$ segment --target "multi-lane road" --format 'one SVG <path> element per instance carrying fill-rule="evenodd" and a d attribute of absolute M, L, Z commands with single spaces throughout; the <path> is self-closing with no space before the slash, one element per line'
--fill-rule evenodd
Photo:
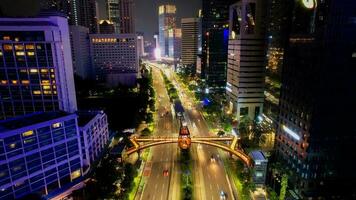
<path fill-rule="evenodd" d="M 192 135 L 201 136 L 210 136 L 209 129 L 200 112 L 194 104 L 193 98 L 184 89 L 174 77 L 172 70 L 165 67 L 159 64 L 153 63 L 149 63 L 153 70 L 154 87 L 156 91 L 158 102 L 158 117 L 155 132 L 156 136 L 177 136 L 178 132 L 178 125 L 171 112 L 171 105 L 159 69 L 163 70 L 171 81 L 176 85 L 181 100 L 186 112 L 186 117 L 188 122 L 188 126 Z M 152 157 L 147 162 L 143 173 L 147 176 L 143 191 L 139 198 L 145 200 L 151 200 L 179 199 L 180 188 L 179 184 L 180 174 L 178 158 L 179 150 L 178 145 L 174 144 L 155 146 L 151 149 Z M 191 152 L 193 163 L 193 171 L 194 199 L 203 200 L 218 200 L 221 198 L 220 193 L 224 192 L 228 199 L 234 199 L 231 186 L 220 157 L 225 156 L 220 154 L 216 148 L 203 145 L 192 145 Z M 168 170 L 168 176 L 164 176 L 164 170 Z M 215 161 L 210 158 L 214 157 Z M 166 114 L 168 110 L 170 114 Z"/>

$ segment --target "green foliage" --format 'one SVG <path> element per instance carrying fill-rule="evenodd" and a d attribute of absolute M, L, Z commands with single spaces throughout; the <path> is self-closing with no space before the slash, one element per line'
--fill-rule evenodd
<path fill-rule="evenodd" d="M 267 189 L 267 194 L 269 199 L 272 200 L 279 200 L 277 193 L 271 188 L 269 186 Z"/>
<path fill-rule="evenodd" d="M 149 128 L 146 128 L 142 130 L 141 133 L 142 136 L 150 136 L 151 134 L 151 132 Z"/>
<path fill-rule="evenodd" d="M 284 174 L 282 175 L 281 186 L 279 200 L 284 200 L 286 195 L 286 191 L 288 186 L 288 175 L 286 174 Z"/>

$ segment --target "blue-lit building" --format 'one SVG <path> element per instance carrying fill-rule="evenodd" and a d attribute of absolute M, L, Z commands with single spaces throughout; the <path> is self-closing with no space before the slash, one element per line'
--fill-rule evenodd
<path fill-rule="evenodd" d="M 54 13 L 44 13 L 36 17 L 20 18 L 0 18 L 0 120 L 20 115 L 23 115 L 35 112 L 48 112 L 60 110 L 68 112 L 75 112 L 77 109 L 74 82 L 72 60 L 69 34 L 68 21 L 66 17 L 62 14 Z"/>
<path fill-rule="evenodd" d="M 82 169 L 83 163 L 79 132 L 77 123 L 77 115 L 58 111 L 58 112 L 35 113 L 7 120 L 0 121 L 0 199 L 5 200 L 19 198 L 30 193 L 36 193 L 48 196 L 54 196 L 59 192 L 78 182 L 82 176 L 83 172 Z"/>
<path fill-rule="evenodd" d="M 77 112 L 78 116 L 78 122 L 82 152 L 84 174 L 86 174 L 91 167 L 94 162 L 100 158 L 109 141 L 109 132 L 107 116 L 103 111 L 81 111 Z"/>

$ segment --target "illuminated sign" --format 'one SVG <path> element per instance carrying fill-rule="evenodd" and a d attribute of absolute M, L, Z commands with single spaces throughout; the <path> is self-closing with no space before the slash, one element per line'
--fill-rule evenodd
<path fill-rule="evenodd" d="M 284 125 L 283 126 L 283 130 L 289 135 L 296 140 L 300 141 L 299 140 L 301 139 L 299 135 Z"/>

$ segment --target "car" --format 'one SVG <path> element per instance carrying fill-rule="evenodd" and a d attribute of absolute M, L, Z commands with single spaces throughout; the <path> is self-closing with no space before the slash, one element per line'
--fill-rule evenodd
<path fill-rule="evenodd" d="M 211 162 L 215 162 L 216 160 L 214 156 L 215 155 L 211 155 L 210 160 Z"/>
<path fill-rule="evenodd" d="M 169 176 L 169 172 L 168 169 L 164 169 L 166 170 L 163 170 L 163 176 Z"/>
<path fill-rule="evenodd" d="M 219 194 L 220 198 L 220 200 L 226 200 L 227 198 L 227 196 L 225 192 L 221 190 Z"/>

